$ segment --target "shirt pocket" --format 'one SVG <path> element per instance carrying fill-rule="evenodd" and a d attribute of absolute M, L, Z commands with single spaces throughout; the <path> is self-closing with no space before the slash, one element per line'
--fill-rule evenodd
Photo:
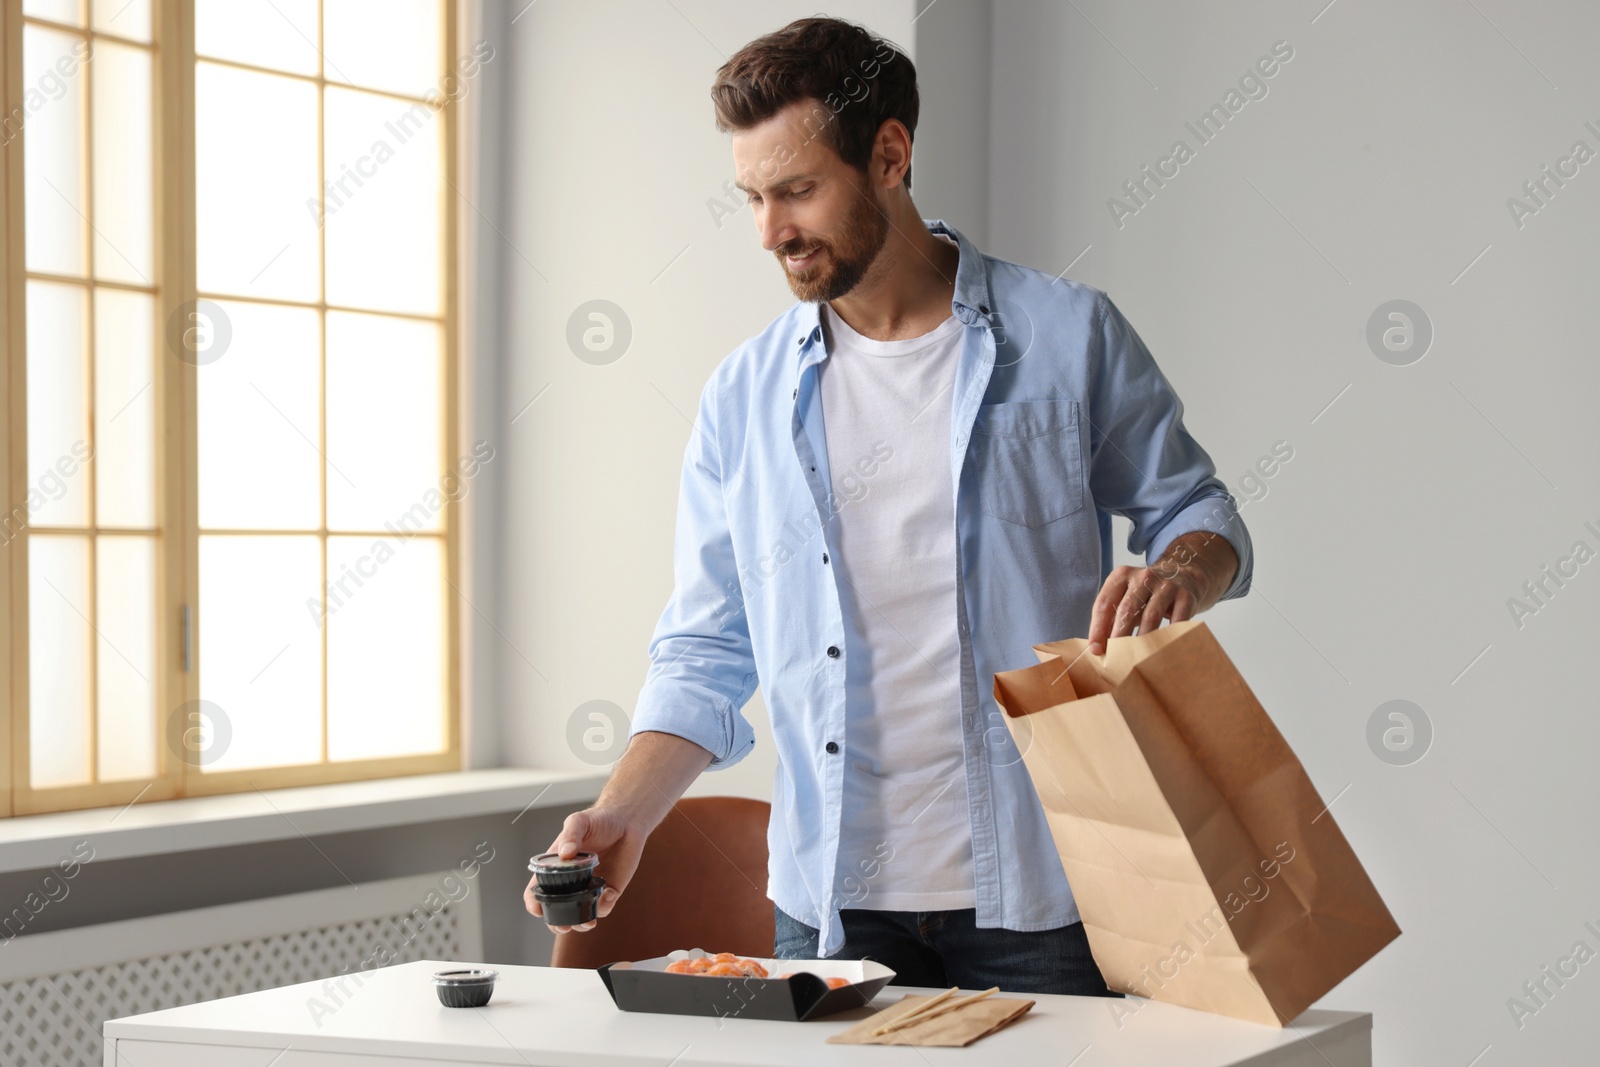
<path fill-rule="evenodd" d="M 1047 400 L 1007 402 L 980 406 L 975 420 L 972 438 L 972 458 L 981 511 L 1004 521 L 1037 528 L 1075 513 L 1084 506 L 1083 462 L 1078 424 L 1079 412 L 1077 401 L 1059 398 Z"/>

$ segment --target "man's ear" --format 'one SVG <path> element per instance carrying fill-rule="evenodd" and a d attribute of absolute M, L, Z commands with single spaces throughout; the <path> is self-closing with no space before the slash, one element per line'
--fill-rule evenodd
<path fill-rule="evenodd" d="M 909 131 L 899 119 L 889 118 L 881 124 L 875 138 L 872 157 L 869 167 L 869 178 L 873 184 L 889 189 L 906 182 L 906 177 L 910 169 L 912 144 Z"/>

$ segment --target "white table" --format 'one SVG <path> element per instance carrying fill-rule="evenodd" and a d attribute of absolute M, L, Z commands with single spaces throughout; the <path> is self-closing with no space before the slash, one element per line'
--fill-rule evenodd
<path fill-rule="evenodd" d="M 1281 1030 L 1153 1002 L 1033 994 L 1035 1008 L 1009 1027 L 964 1049 L 826 1045 L 823 1040 L 869 1014 L 867 1007 L 804 1023 L 633 1013 L 618 1011 L 595 971 L 502 966 L 492 1002 L 480 1010 L 446 1009 L 438 1003 L 429 975 L 449 963 L 422 961 L 363 973 L 361 987 L 347 979 L 344 993 L 320 983 L 307 983 L 105 1022 L 105 1067 L 437 1067 L 441 1064 L 566 1067 L 703 1067 L 747 1064 L 768 1067 L 824 1063 L 846 1067 L 937 1067 L 942 1064 L 1077 1067 L 1159 1064 L 1172 1067 L 1371 1067 L 1371 1014 L 1312 1010 Z M 907 993 L 929 991 L 889 985 L 873 1003 L 881 1009 Z M 1141 1005 L 1119 1025 L 1108 1004 Z M 311 1011 L 314 1000 L 332 1008 L 332 1014 Z"/>

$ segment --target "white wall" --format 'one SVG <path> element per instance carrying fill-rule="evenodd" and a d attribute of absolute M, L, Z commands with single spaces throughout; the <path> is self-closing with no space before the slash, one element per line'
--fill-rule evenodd
<path fill-rule="evenodd" d="M 1505 200 L 1579 138 L 1600 151 L 1600 79 L 1591 55 L 1600 25 L 1594 4 L 1316 1 L 1295 4 L 1000 0 L 982 45 L 987 4 L 941 0 L 912 26 L 917 3 L 883 1 L 834 7 L 903 45 L 919 63 L 926 109 L 916 157 L 918 202 L 1007 258 L 1060 272 L 1109 290 L 1185 398 L 1188 423 L 1232 486 L 1280 440 L 1295 453 L 1243 512 L 1257 542 L 1256 592 L 1215 612 L 1210 621 L 1309 769 L 1406 933 L 1324 1003 L 1375 1012 L 1378 1063 L 1481 1065 L 1575 1061 L 1580 1031 L 1600 1000 L 1600 963 L 1588 965 L 1518 1030 L 1505 1002 L 1583 939 L 1600 951 L 1600 869 L 1586 817 L 1597 810 L 1594 671 L 1583 658 L 1596 633 L 1600 562 L 1586 567 L 1518 630 L 1505 601 L 1581 538 L 1600 550 L 1595 441 L 1594 236 L 1600 217 L 1600 162 L 1589 164 L 1519 231 Z M 720 359 L 792 299 L 742 210 L 718 228 L 706 206 L 731 176 L 728 141 L 714 129 L 706 92 L 717 64 L 745 41 L 815 9 L 797 4 L 539 2 L 510 27 L 504 376 L 494 387 L 504 433 L 497 627 L 499 733 L 504 763 L 581 767 L 566 730 L 578 705 L 600 698 L 630 709 L 646 670 L 645 645 L 667 594 L 678 469 L 700 386 Z M 1267 87 L 1119 230 L 1105 201 L 1185 130 L 1279 39 L 1295 50 Z M 1392 298 L 1419 303 L 1435 326 L 1430 352 L 1410 367 L 1381 363 L 1364 339 L 1370 313 Z M 596 297 L 620 304 L 634 327 L 631 348 L 608 367 L 580 362 L 564 340 L 572 309 Z M 1368 719 L 1389 699 L 1415 701 L 1435 731 L 1427 757 L 1406 767 L 1383 763 L 1367 744 Z M 739 767 L 702 777 L 694 791 L 769 796 L 773 749 L 759 696 L 748 708 L 758 747 Z M 987 94 L 988 125 L 961 120 L 975 92 Z"/>
<path fill-rule="evenodd" d="M 509 367 L 499 404 L 506 420 L 521 414 L 504 434 L 502 640 L 496 643 L 505 763 L 585 767 L 568 743 L 568 720 L 586 701 L 608 700 L 630 713 L 648 667 L 646 645 L 671 589 L 671 552 L 679 470 L 701 388 L 719 361 L 794 301 L 774 260 L 761 249 L 747 207 L 717 222 L 707 201 L 730 199 L 722 184 L 734 180 L 729 138 L 715 129 L 708 92 L 716 70 L 740 45 L 817 10 L 806 4 L 637 0 L 604 5 L 541 0 L 511 26 L 512 81 L 508 154 L 510 311 L 506 333 Z M 577 359 L 566 340 L 568 318 L 578 305 L 598 297 L 621 307 L 632 324 L 632 342 L 619 360 L 599 367 Z M 760 695 L 746 707 L 758 739 L 754 752 L 733 768 L 704 775 L 690 793 L 770 797 L 775 758 Z M 911 36 L 910 0 L 864 0 L 832 8 L 901 44 Z"/>
<path fill-rule="evenodd" d="M 1600 160 L 1586 165 L 1519 231 L 1505 201 L 1580 138 L 1600 151 L 1600 70 L 1593 61 L 1600 11 L 1593 3 L 1336 2 L 1199 4 L 1005 1 L 994 5 L 990 252 L 1057 272 L 1092 244 L 1068 276 L 1106 289 L 1135 325 L 1186 402 L 1188 423 L 1232 486 L 1279 439 L 1295 449 L 1262 500 L 1243 508 L 1257 549 L 1255 592 L 1215 611 L 1211 623 L 1312 774 L 1334 811 L 1405 933 L 1324 1003 L 1375 1012 L 1377 1063 L 1466 1065 L 1523 1064 L 1591 1061 L 1600 963 L 1589 964 L 1518 1030 L 1505 1002 L 1582 940 L 1600 952 L 1600 869 L 1592 820 L 1597 809 L 1595 663 L 1600 563 L 1589 564 L 1519 630 L 1505 602 L 1580 539 L 1600 550 L 1600 464 L 1596 463 L 1595 235 L 1600 224 Z M 1153 164 L 1198 115 L 1279 39 L 1295 57 L 1120 230 L 1105 203 L 1145 163 Z M 1395 297 L 1420 304 L 1436 329 L 1431 351 L 1410 367 L 1381 363 L 1364 340 L 1368 315 Z M 1379 704 L 1400 697 L 1421 706 L 1436 732 L 1427 757 L 1407 767 L 1384 764 L 1367 746 L 1366 723 Z"/>

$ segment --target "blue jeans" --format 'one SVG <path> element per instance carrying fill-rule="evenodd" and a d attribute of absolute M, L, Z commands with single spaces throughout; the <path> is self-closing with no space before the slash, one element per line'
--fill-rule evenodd
<path fill-rule="evenodd" d="M 986 989 L 998 985 L 1002 991 L 1120 997 L 1108 989 L 1092 957 L 1081 922 L 1046 931 L 1020 932 L 1001 928 L 977 929 L 974 909 L 927 912 L 883 911 L 850 908 L 840 911 L 846 942 L 832 958 L 871 959 L 896 971 L 892 984 L 940 988 Z M 785 959 L 817 959 L 820 932 L 775 907 L 776 929 L 775 957 Z"/>

